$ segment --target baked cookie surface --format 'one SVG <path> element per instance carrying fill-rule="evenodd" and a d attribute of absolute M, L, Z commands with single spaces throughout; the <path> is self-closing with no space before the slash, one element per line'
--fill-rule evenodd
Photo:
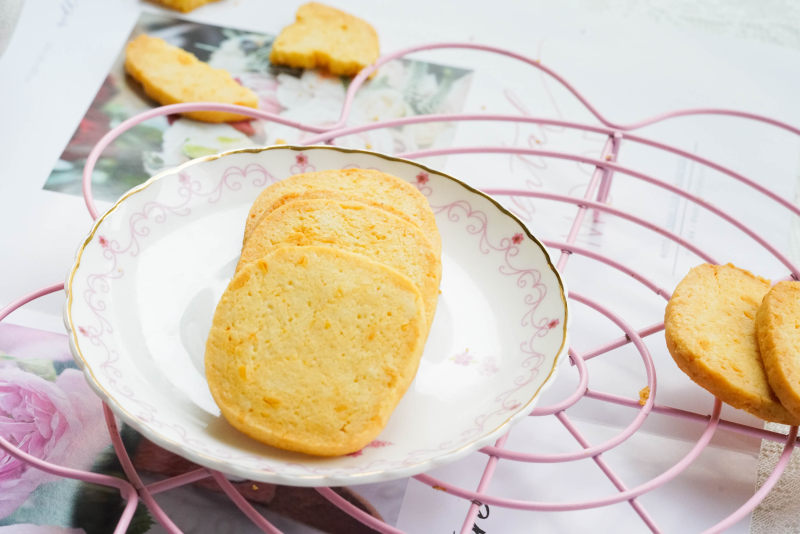
<path fill-rule="evenodd" d="M 187 13 L 201 6 L 219 0 L 149 0 L 152 2 L 161 6 L 182 12 Z"/>
<path fill-rule="evenodd" d="M 677 286 L 665 310 L 665 336 L 668 349 L 676 363 L 691 379 L 724 402 L 768 421 L 795 425 L 800 421 L 785 409 L 769 385 L 756 338 L 755 325 L 756 314 L 763 298 L 770 289 L 770 282 L 732 265 L 717 265 L 703 264 L 692 269 Z"/>
<path fill-rule="evenodd" d="M 205 361 L 206 377 L 213 397 L 229 424 L 263 443 L 298 452 L 324 456 L 341 455 L 360 450 L 381 432 L 395 407 L 414 378 L 424 345 L 425 320 L 422 296 L 410 280 L 393 269 L 358 255 L 327 247 L 279 247 L 258 261 L 243 266 L 236 274 L 218 303 L 206 346 Z"/>
<path fill-rule="evenodd" d="M 136 80 L 141 84 L 146 94 L 162 105 L 197 102 L 210 102 L 241 105 L 253 108 L 258 107 L 258 96 L 251 90 L 241 85 L 226 70 L 216 69 L 201 61 L 194 55 L 159 38 L 141 34 L 129 42 L 126 48 L 125 69 Z M 185 116 L 204 122 L 223 122 L 244 120 L 250 118 L 241 114 L 213 111 L 195 111 L 184 113 Z"/>
<path fill-rule="evenodd" d="M 756 316 L 756 329 L 759 346 L 770 385 L 785 408 L 800 420 L 800 281 L 782 281 L 774 285 L 763 299 Z"/>
<path fill-rule="evenodd" d="M 291 245 L 301 246 L 316 245 L 328 246 L 359 254 L 395 269 L 407 276 L 415 284 L 422 294 L 428 323 L 432 322 L 438 299 L 439 285 L 441 278 L 441 263 L 431 244 L 419 227 L 405 219 L 379 208 L 355 201 L 320 198 L 292 200 L 267 213 L 260 221 L 244 244 L 237 270 L 246 264 L 257 260 L 276 247 Z"/>
<path fill-rule="evenodd" d="M 298 7 L 295 22 L 283 29 L 273 43 L 270 55 L 270 62 L 277 64 L 282 64 L 297 68 L 321 68 L 335 75 L 354 76 L 365 67 L 375 62 L 379 55 L 379 41 L 377 32 L 369 23 L 348 13 L 320 3 L 310 2 Z"/>
<path fill-rule="evenodd" d="M 420 227 L 424 234 L 431 242 L 437 255 L 441 254 L 441 239 L 434 215 L 425 196 L 412 185 L 404 180 L 380 171 L 369 169 L 340 169 L 318 171 L 293 175 L 272 184 L 263 190 L 253 203 L 246 219 L 244 234 L 245 243 L 262 216 L 290 201 L 302 198 L 337 198 L 354 200 L 384 209 L 408 220 Z"/>

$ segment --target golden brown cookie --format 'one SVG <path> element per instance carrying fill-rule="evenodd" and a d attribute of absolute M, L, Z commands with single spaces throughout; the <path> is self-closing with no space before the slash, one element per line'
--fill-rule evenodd
<path fill-rule="evenodd" d="M 375 62 L 379 55 L 379 45 L 378 34 L 369 23 L 348 13 L 320 3 L 310 2 L 298 7 L 295 23 L 284 28 L 273 43 L 270 58 L 271 63 L 286 65 L 297 68 L 321 68 L 335 75 L 354 76 L 365 67 Z"/>
<path fill-rule="evenodd" d="M 785 408 L 800 420 L 800 281 L 783 281 L 775 284 L 763 299 L 756 316 L 756 331 L 762 357 L 770 385 Z"/>
<path fill-rule="evenodd" d="M 302 198 L 328 198 L 351 199 L 378 207 L 408 220 L 420 227 L 433 246 L 437 256 L 441 253 L 441 239 L 433 212 L 425 196 L 409 183 L 397 177 L 373 169 L 337 169 L 312 172 L 294 175 L 272 184 L 263 190 L 252 205 L 247 218 L 244 233 L 245 242 L 263 215 L 290 201 Z"/>
<path fill-rule="evenodd" d="M 704 264 L 692 269 L 677 286 L 666 308 L 664 325 L 667 347 L 676 363 L 691 379 L 723 401 L 765 420 L 787 424 L 797 424 L 800 420 L 785 409 L 769 385 L 759 350 L 755 330 L 755 317 L 762 300 L 770 288 L 771 282 L 730 264 L 720 266 Z"/>
<path fill-rule="evenodd" d="M 169 44 L 162 39 L 142 34 L 128 43 L 126 50 L 125 69 L 136 80 L 141 84 L 146 94 L 163 105 L 182 103 L 209 102 L 240 105 L 254 108 L 258 108 L 258 97 L 253 91 L 236 82 L 227 71 L 214 68 L 198 59 L 192 54 Z M 223 122 L 244 120 L 250 118 L 240 114 L 212 111 L 196 111 L 183 114 L 198 121 L 213 122 Z"/>
<path fill-rule="evenodd" d="M 262 257 L 270 250 L 279 246 L 294 245 L 300 246 L 315 245 L 329 246 L 360 254 L 391 267 L 404 274 L 418 287 L 423 297 L 428 324 L 432 322 L 438 299 L 439 285 L 441 277 L 441 263 L 430 242 L 418 227 L 409 221 L 379 208 L 355 201 L 322 198 L 292 200 L 265 215 L 244 244 L 237 269 Z"/>
<path fill-rule="evenodd" d="M 152 2 L 161 6 L 185 13 L 189 12 L 201 6 L 219 0 L 149 0 Z"/>
<path fill-rule="evenodd" d="M 372 441 L 387 424 L 389 417 L 416 374 L 423 347 L 426 327 L 422 297 L 413 283 L 399 272 L 362 256 L 328 247 L 278 247 L 260 260 L 241 267 L 218 302 L 206 346 L 205 361 L 206 377 L 213 397 L 229 424 L 254 438 L 275 447 L 321 456 L 341 455 L 358 451 Z"/>

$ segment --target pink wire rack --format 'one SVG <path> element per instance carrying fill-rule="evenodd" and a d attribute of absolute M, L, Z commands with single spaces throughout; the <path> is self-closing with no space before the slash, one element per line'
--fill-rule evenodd
<path fill-rule="evenodd" d="M 800 136 L 799 128 L 774 119 L 736 110 L 704 108 L 674 111 L 629 124 L 615 123 L 603 116 L 582 94 L 556 72 L 533 58 L 495 47 L 471 43 L 442 43 L 417 46 L 388 54 L 356 76 L 348 88 L 338 123 L 322 127 L 292 121 L 274 114 L 248 108 L 209 103 L 181 104 L 159 107 L 126 120 L 105 135 L 90 153 L 83 174 L 83 192 L 87 210 L 95 220 L 99 215 L 92 193 L 92 173 L 99 157 L 114 139 L 135 125 L 158 116 L 200 110 L 230 111 L 296 128 L 311 135 L 303 144 L 335 143 L 336 138 L 377 129 L 427 122 L 463 122 L 486 121 L 558 127 L 603 135 L 606 139 L 602 152 L 596 157 L 527 147 L 499 146 L 452 147 L 423 150 L 398 155 L 409 158 L 467 154 L 507 154 L 573 161 L 594 167 L 591 179 L 582 197 L 521 189 L 484 189 L 487 194 L 507 198 L 528 198 L 574 205 L 575 211 L 566 240 L 543 240 L 551 250 L 560 251 L 556 267 L 563 272 L 573 254 L 616 269 L 665 301 L 671 292 L 625 263 L 577 244 L 577 235 L 587 215 L 603 213 L 626 220 L 661 235 L 708 262 L 716 263 L 709 254 L 681 236 L 607 203 L 615 175 L 625 175 L 659 187 L 713 213 L 756 242 L 788 270 L 787 278 L 800 279 L 798 268 L 769 241 L 741 222 L 736 216 L 687 191 L 616 162 L 623 143 L 648 146 L 706 167 L 742 184 L 799 217 L 799 207 L 752 180 L 720 164 L 680 148 L 632 133 L 645 127 L 687 115 L 726 116 L 763 123 Z M 662 322 L 638 329 L 606 306 L 581 293 L 570 292 L 569 299 L 606 317 L 622 333 L 617 339 L 583 352 L 570 349 L 568 371 L 576 374 L 575 390 L 554 404 L 534 408 L 531 417 L 555 417 L 581 447 L 578 452 L 552 454 L 510 449 L 506 444 L 513 429 L 494 444 L 473 454 L 486 457 L 478 486 L 472 490 L 423 473 L 413 478 L 464 502 L 466 508 L 461 534 L 472 532 L 475 519 L 483 505 L 542 512 L 565 512 L 628 503 L 651 532 L 661 531 L 639 498 L 678 476 L 697 459 L 719 430 L 784 443 L 783 451 L 772 471 L 757 491 L 729 515 L 705 531 L 721 532 L 750 514 L 778 482 L 797 443 L 797 427 L 792 427 L 787 435 L 722 419 L 720 400 L 715 400 L 711 414 L 680 409 L 656 403 L 657 371 L 644 339 L 664 331 Z M 594 117 L 599 124 L 587 124 L 557 119 L 522 115 L 472 114 L 436 114 L 347 126 L 354 97 L 371 73 L 387 62 L 417 52 L 437 49 L 462 49 L 504 56 L 540 71 L 566 88 Z M 128 480 L 58 466 L 29 455 L 0 436 L 0 445 L 8 454 L 49 473 L 118 489 L 126 505 L 114 532 L 125 532 L 141 499 L 155 518 L 169 533 L 182 531 L 157 503 L 153 496 L 211 477 L 239 509 L 260 529 L 271 534 L 280 532 L 241 495 L 222 473 L 202 468 L 147 485 L 143 482 L 123 444 L 113 412 L 104 405 L 107 427 Z M 499 462 L 554 463 L 572 462 L 590 458 L 616 489 L 605 497 L 582 501 L 548 502 L 503 498 L 489 490 Z M 637 486 L 628 488 L 602 455 L 629 439 L 652 413 L 690 421 L 705 426 L 689 452 L 662 473 Z M 630 344 L 640 356 L 650 393 L 645 402 L 589 388 L 588 361 Z M 603 443 L 590 443 L 570 417 L 567 411 L 584 397 L 636 411 L 628 426 Z M 331 489 L 320 486 L 318 493 L 353 517 L 383 534 L 402 532 L 354 506 Z M 23 297 L 0 310 L 0 322 L 18 308 L 44 295 L 64 290 L 63 284 L 55 284 Z M 582 332 L 570 331 L 571 339 L 579 339 Z"/>

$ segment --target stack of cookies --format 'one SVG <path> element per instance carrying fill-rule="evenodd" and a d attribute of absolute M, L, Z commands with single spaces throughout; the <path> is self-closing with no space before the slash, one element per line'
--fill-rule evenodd
<path fill-rule="evenodd" d="M 333 456 L 356 452 L 373 440 L 387 424 L 388 419 L 414 378 L 436 308 L 441 274 L 441 241 L 432 212 L 425 197 L 408 182 L 376 170 L 347 169 L 297 174 L 267 187 L 254 202 L 248 215 L 241 256 L 234 276 L 217 306 L 206 347 L 205 364 L 209 388 L 224 417 L 237 429 L 269 445 L 314 455 Z"/>
<path fill-rule="evenodd" d="M 770 281 L 729 264 L 717 265 L 703 264 L 691 270 L 676 288 L 667 306 L 665 316 L 665 335 L 668 349 L 678 366 L 693 380 L 723 401 L 765 420 L 792 425 L 800 425 L 800 282 L 780 282 L 772 286 Z"/>

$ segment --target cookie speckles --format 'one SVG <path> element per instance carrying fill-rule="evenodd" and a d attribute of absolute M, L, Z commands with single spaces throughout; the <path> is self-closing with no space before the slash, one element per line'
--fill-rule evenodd
<path fill-rule="evenodd" d="M 360 450 L 377 436 L 415 376 L 427 332 L 423 301 L 419 291 L 409 279 L 389 267 L 356 254 L 322 246 L 290 247 L 275 248 L 265 259 L 270 269 L 264 270 L 256 263 L 245 265 L 222 296 L 216 310 L 206 349 L 206 372 L 211 393 L 226 419 L 239 430 L 265 443 L 290 450 L 325 456 L 340 455 Z M 297 264 L 303 258 L 305 268 L 298 270 Z M 285 281 L 289 276 L 295 281 L 291 287 Z M 270 301 L 278 312 L 268 309 Z"/>

